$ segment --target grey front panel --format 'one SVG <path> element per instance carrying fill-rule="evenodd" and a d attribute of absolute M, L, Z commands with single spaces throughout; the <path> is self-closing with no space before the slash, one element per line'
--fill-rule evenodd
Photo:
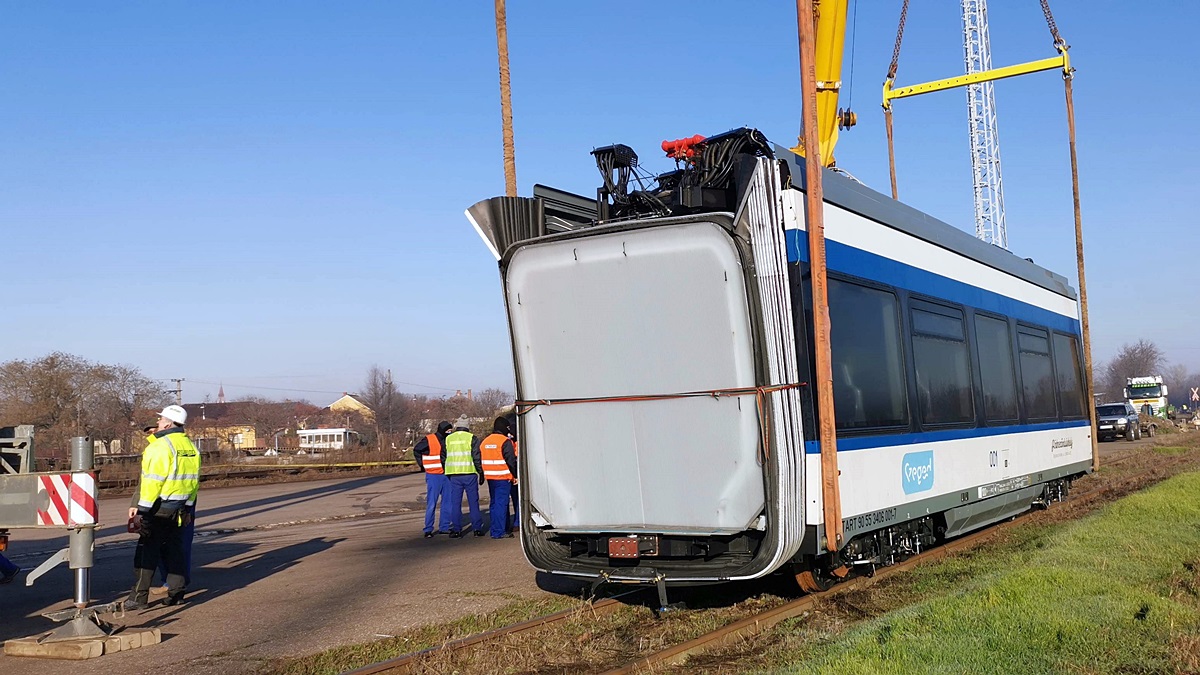
<path fill-rule="evenodd" d="M 759 429 L 754 396 L 699 396 L 635 400 L 640 397 L 755 387 L 752 333 L 740 257 L 727 229 L 713 222 L 702 221 L 620 231 L 607 234 L 521 245 L 507 262 L 505 281 L 520 393 L 524 400 L 585 399 L 581 402 L 539 405 L 525 416 L 521 451 L 527 472 L 523 483 L 532 507 L 555 530 L 712 534 L 743 531 L 765 508 L 763 467 L 758 462 Z"/>

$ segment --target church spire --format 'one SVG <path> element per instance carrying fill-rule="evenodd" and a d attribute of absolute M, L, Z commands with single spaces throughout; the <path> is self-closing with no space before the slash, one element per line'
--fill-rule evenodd
<path fill-rule="evenodd" d="M 225 403 L 225 395 L 223 389 L 223 384 L 219 385 L 218 398 L 218 403 Z"/>

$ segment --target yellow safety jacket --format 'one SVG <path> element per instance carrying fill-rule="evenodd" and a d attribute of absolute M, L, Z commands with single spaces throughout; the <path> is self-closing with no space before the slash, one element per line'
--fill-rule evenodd
<path fill-rule="evenodd" d="M 195 505 L 198 492 L 200 468 L 200 454 L 181 427 L 174 427 L 154 434 L 153 440 L 143 453 L 138 505 L 138 511 L 146 514 L 173 515 L 179 512 L 185 505 L 190 507 Z"/>
<path fill-rule="evenodd" d="M 469 431 L 457 430 L 447 436 L 445 441 L 446 453 L 446 458 L 444 466 L 445 475 L 458 475 L 478 473 L 479 458 L 478 449 L 474 445 L 474 437 Z"/>

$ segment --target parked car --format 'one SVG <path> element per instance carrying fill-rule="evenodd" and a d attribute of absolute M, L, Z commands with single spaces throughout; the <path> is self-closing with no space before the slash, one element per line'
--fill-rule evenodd
<path fill-rule="evenodd" d="M 1117 436 L 1122 436 L 1127 440 L 1132 441 L 1141 437 L 1141 427 L 1139 414 L 1131 404 L 1126 402 L 1102 404 L 1096 407 L 1098 441 L 1114 440 Z"/>

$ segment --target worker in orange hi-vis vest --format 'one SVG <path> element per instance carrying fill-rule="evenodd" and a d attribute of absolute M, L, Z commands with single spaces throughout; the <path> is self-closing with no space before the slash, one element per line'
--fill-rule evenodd
<path fill-rule="evenodd" d="M 488 482 L 490 501 L 490 534 L 493 540 L 513 536 L 509 529 L 510 521 L 508 509 L 512 484 L 516 476 L 516 456 L 513 442 L 509 435 L 509 422 L 503 416 L 495 419 L 492 433 L 481 441 L 479 447 L 484 477 Z"/>
<path fill-rule="evenodd" d="M 441 421 L 435 433 L 427 435 L 419 441 L 414 448 L 414 456 L 418 465 L 425 474 L 427 491 L 426 496 L 426 511 L 424 527 L 424 538 L 431 538 L 442 531 L 450 531 L 450 522 L 445 506 L 448 483 L 444 469 L 445 438 L 452 428 L 451 422 Z M 440 500 L 442 504 L 441 530 L 434 530 L 435 513 Z"/>
<path fill-rule="evenodd" d="M 515 470 L 511 488 L 512 514 L 507 529 L 508 533 L 520 528 L 519 507 L 519 485 L 518 475 Z M 519 444 L 517 436 L 518 425 L 516 415 L 512 413 L 506 416 L 509 426 L 509 436 L 513 441 L 514 454 L 519 465 Z"/>

